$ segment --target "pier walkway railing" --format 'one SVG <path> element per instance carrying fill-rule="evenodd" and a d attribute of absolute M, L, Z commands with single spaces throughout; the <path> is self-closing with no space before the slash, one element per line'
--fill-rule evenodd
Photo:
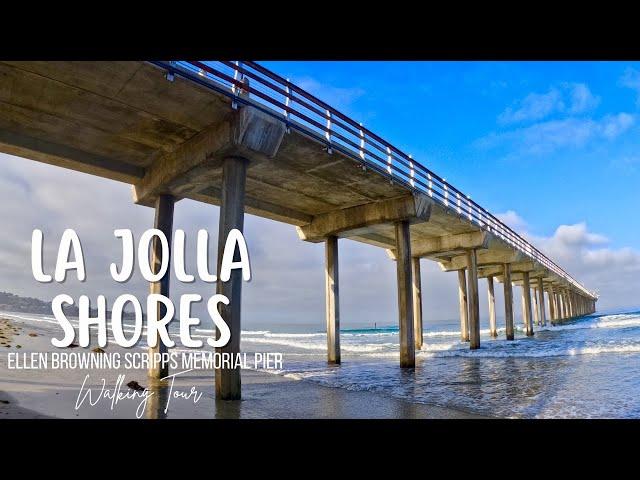
<path fill-rule="evenodd" d="M 154 61 L 153 63 L 167 71 L 167 78 L 171 80 L 177 75 L 230 97 L 235 106 L 242 104 L 249 105 L 283 121 L 289 129 L 295 129 L 323 143 L 328 152 L 337 151 L 359 163 L 363 169 L 372 169 L 390 180 L 407 188 L 427 195 L 444 207 L 482 229 L 494 235 L 565 280 L 591 298 L 597 299 L 597 294 L 589 291 L 564 270 L 516 232 L 447 181 L 393 145 L 349 117 L 282 77 L 254 62 L 208 61 Z"/>

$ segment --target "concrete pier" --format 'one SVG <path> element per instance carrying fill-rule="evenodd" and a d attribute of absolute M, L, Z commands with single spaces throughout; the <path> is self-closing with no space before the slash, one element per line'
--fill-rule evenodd
<path fill-rule="evenodd" d="M 293 101 L 282 111 L 283 90 L 302 93 L 248 61 L 229 78 L 232 63 L 207 62 L 206 71 L 194 62 L 52 62 L 0 61 L 0 152 L 131 185 L 135 204 L 156 209 L 155 225 L 171 239 L 174 200 L 187 199 L 220 207 L 218 262 L 229 230 L 243 230 L 244 212 L 296 227 L 300 240 L 326 244 L 327 359 L 331 363 L 340 363 L 338 238 L 386 249 L 397 262 L 401 367 L 415 366 L 415 349 L 422 346 L 420 259 L 437 262 L 443 271 L 458 272 L 461 336 L 473 349 L 479 346 L 478 278 L 488 278 L 490 331 L 496 335 L 494 280 L 504 284 L 506 339 L 514 340 L 513 286 L 525 285 L 529 307 L 527 333 L 532 334 L 529 279 L 537 279 L 538 319 L 545 324 L 544 288 L 548 288 L 550 320 L 556 322 L 595 311 L 596 296 L 506 226 L 445 181 L 411 162 L 405 169 L 405 154 L 348 118 L 333 121 L 335 110 L 310 96 L 300 96 L 314 108 L 300 110 L 300 102 Z M 218 306 L 231 331 L 231 341 L 219 353 L 240 353 L 242 273 L 236 270 L 228 282 L 219 282 L 215 290 L 229 298 L 231 304 Z M 240 399 L 240 370 L 216 370 L 216 398 Z M 169 294 L 169 274 L 150 288 L 155 293 Z M 359 144 L 354 147 L 340 137 L 360 130 Z M 148 373 L 154 379 L 168 373 L 165 365 Z M 154 264 L 165 260 L 154 242 Z"/>
<path fill-rule="evenodd" d="M 549 311 L 550 323 L 553 324 L 556 319 L 556 311 L 555 296 L 554 291 L 552 286 L 550 286 L 548 291 Z"/>
<path fill-rule="evenodd" d="M 534 323 L 536 326 L 540 326 L 539 305 L 537 289 L 538 288 L 534 287 L 532 288 L 533 294 L 532 304 L 533 310 L 533 317 Z"/>
<path fill-rule="evenodd" d="M 340 335 L 339 331 L 340 327 L 339 302 L 339 272 L 338 238 L 335 236 L 329 236 L 325 242 L 325 267 L 326 289 L 326 319 L 327 341 L 327 355 L 329 364 L 341 364 L 340 347 Z"/>
<path fill-rule="evenodd" d="M 248 161 L 241 157 L 228 157 L 223 160 L 221 200 L 219 219 L 217 270 L 219 275 L 225 245 L 228 234 L 234 228 L 243 233 L 246 174 Z M 231 331 L 231 337 L 227 345 L 216 349 L 218 352 L 232 355 L 240 353 L 242 272 L 238 269 L 233 269 L 229 280 L 225 283 L 218 279 L 216 293 L 224 295 L 229 299 L 229 305 L 219 304 L 219 312 Z M 215 370 L 215 386 L 216 398 L 223 400 L 239 400 L 241 396 L 241 378 L 240 367 L 234 368 L 221 368 Z"/>
<path fill-rule="evenodd" d="M 414 325 L 415 348 L 418 350 L 422 348 L 423 342 L 423 324 L 422 307 L 421 278 L 420 257 L 412 257 L 412 289 Z"/>
<path fill-rule="evenodd" d="M 480 329 L 479 306 L 478 281 L 478 270 L 476 250 L 472 249 L 467 252 L 468 271 L 469 321 L 469 329 L 470 349 L 476 349 L 480 348 Z"/>
<path fill-rule="evenodd" d="M 524 319 L 526 335 L 531 336 L 535 333 L 533 332 L 532 315 L 531 296 L 530 285 L 529 272 L 525 271 L 522 275 L 523 281 L 523 291 Z"/>
<path fill-rule="evenodd" d="M 494 283 L 493 276 L 487 276 L 488 300 L 489 317 L 490 333 L 491 338 L 497 338 L 497 332 L 496 317 L 495 304 Z"/>
<path fill-rule="evenodd" d="M 415 367 L 415 346 L 413 326 L 412 270 L 411 261 L 411 253 L 410 230 L 408 221 L 400 221 L 395 223 L 396 239 L 396 258 L 398 293 L 399 321 L 400 353 L 400 366 L 403 368 L 411 368 Z"/>
<path fill-rule="evenodd" d="M 505 320 L 506 340 L 514 340 L 514 327 L 513 304 L 513 291 L 511 277 L 511 268 L 510 264 L 506 263 L 503 266 L 503 278 L 504 294 L 505 316 Z"/>
<path fill-rule="evenodd" d="M 544 327 L 547 324 L 546 319 L 545 302 L 543 281 L 542 277 L 538 277 L 538 287 L 537 289 L 538 293 L 539 315 L 540 322 Z"/>
<path fill-rule="evenodd" d="M 458 272 L 458 281 L 459 303 L 461 341 L 466 342 L 470 341 L 469 331 L 468 308 L 466 273 L 464 269 L 460 269 Z"/>
<path fill-rule="evenodd" d="M 158 196 L 155 202 L 155 207 L 154 228 L 159 230 L 166 236 L 169 246 L 169 257 L 166 264 L 171 265 L 171 259 L 172 239 L 174 206 L 175 200 L 172 195 L 163 194 Z M 162 258 L 163 251 L 159 237 L 154 237 L 152 241 L 151 252 L 151 267 L 154 274 L 159 273 L 162 264 L 165 259 Z M 170 268 L 167 268 L 165 275 L 161 278 L 159 282 L 154 282 L 150 284 L 150 294 L 159 294 L 169 297 L 170 283 Z M 162 379 L 169 375 L 169 369 L 168 362 L 160 361 L 162 362 L 152 363 L 148 371 L 148 375 L 150 379 Z M 156 347 L 149 347 L 149 355 L 167 353 L 167 348 L 158 335 L 156 338 Z M 166 307 L 161 303 L 158 309 L 158 319 L 163 318 L 166 314 Z"/>

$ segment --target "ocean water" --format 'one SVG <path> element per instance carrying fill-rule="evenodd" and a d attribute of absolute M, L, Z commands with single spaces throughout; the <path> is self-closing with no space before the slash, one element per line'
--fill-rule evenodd
<path fill-rule="evenodd" d="M 274 333 L 266 331 L 245 332 L 242 341 L 244 350 L 251 351 L 285 351 L 284 370 L 278 373 L 338 388 L 375 391 L 414 402 L 449 406 L 493 416 L 517 418 L 640 418 L 640 311 L 605 314 L 595 314 L 577 319 L 568 324 L 535 328 L 535 337 L 526 337 L 521 327 L 517 327 L 515 341 L 505 341 L 504 329 L 499 330 L 498 339 L 490 339 L 488 330 L 481 331 L 481 349 L 472 351 L 461 341 L 457 321 L 431 329 L 426 327 L 423 350 L 417 351 L 415 370 L 400 369 L 398 329 L 394 327 L 374 329 L 346 330 L 341 331 L 342 366 L 336 367 L 326 365 L 326 338 L 323 332 L 295 333 Z"/>
<path fill-rule="evenodd" d="M 470 352 L 468 344 L 460 341 L 458 322 L 443 323 L 434 328 L 425 325 L 423 349 L 416 353 L 416 369 L 400 369 L 398 328 L 389 326 L 373 329 L 341 330 L 341 366 L 329 366 L 326 362 L 326 336 L 324 332 L 297 327 L 293 333 L 276 327 L 271 330 L 248 330 L 242 332 L 242 350 L 246 352 L 282 352 L 285 356 L 283 370 L 271 372 L 336 388 L 373 391 L 414 402 L 453 407 L 492 416 L 519 418 L 640 418 L 640 310 L 608 314 L 593 314 L 559 326 L 534 327 L 535 336 L 526 338 L 520 326 L 516 327 L 516 340 L 508 342 L 504 338 L 504 329 L 499 329 L 498 339 L 490 339 L 487 329 L 481 331 L 481 349 Z M 58 324 L 51 316 L 7 313 L 17 320 Z M 194 329 L 194 338 L 211 336 L 212 329 Z"/>

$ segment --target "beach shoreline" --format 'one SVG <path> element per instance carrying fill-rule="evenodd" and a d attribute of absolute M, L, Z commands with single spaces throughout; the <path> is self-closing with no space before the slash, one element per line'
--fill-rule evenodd
<path fill-rule="evenodd" d="M 179 374 L 168 381 L 148 383 L 145 369 L 60 370 L 52 369 L 17 370 L 8 368 L 8 352 L 18 352 L 90 351 L 97 346 L 54 349 L 49 340 L 54 334 L 53 327 L 42 323 L 4 317 L 0 313 L 0 335 L 3 341 L 0 349 L 0 419 L 35 418 L 149 418 L 272 419 L 338 419 L 342 418 L 381 419 L 442 419 L 487 418 L 483 415 L 459 409 L 412 402 L 382 393 L 325 386 L 309 381 L 258 370 L 242 370 L 243 397 L 241 401 L 215 401 L 213 371 L 195 370 Z M 148 397 L 126 385 L 132 381 L 147 389 Z M 132 350 L 109 344 L 104 351 L 125 353 Z M 120 400 L 108 397 L 124 396 Z"/>

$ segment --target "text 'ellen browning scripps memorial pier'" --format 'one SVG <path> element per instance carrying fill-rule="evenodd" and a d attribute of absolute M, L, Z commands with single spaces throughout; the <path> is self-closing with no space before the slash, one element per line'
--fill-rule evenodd
<path fill-rule="evenodd" d="M 513 230 L 439 176 L 369 130 L 283 78 L 253 62 L 6 62 L 0 63 L 0 151 L 11 154 L 131 184 L 135 203 L 156 208 L 154 226 L 171 239 L 174 201 L 184 198 L 219 205 L 218 267 L 228 231 L 243 228 L 244 212 L 295 225 L 301 240 L 326 243 L 326 311 L 328 362 L 340 364 L 338 238 L 345 238 L 385 248 L 397 264 L 400 367 L 415 367 L 415 350 L 422 347 L 421 257 L 438 262 L 444 271 L 457 273 L 459 280 L 461 338 L 476 350 L 480 345 L 478 278 L 487 278 L 491 337 L 497 337 L 493 279 L 504 284 L 506 340 L 514 339 L 513 285 L 523 286 L 523 317 L 527 335 L 533 335 L 533 323 L 557 322 L 594 312 L 597 297 Z M 220 312 L 231 331 L 231 340 L 220 352 L 240 352 L 242 272 L 234 270 L 229 282 L 218 282 L 217 292 L 230 298 L 230 305 L 220 305 Z M 240 369 L 217 369 L 215 385 L 217 399 L 239 399 L 241 392 Z M 151 285 L 151 292 L 169 295 L 169 273 L 160 282 Z M 150 254 L 159 269 L 161 249 L 154 246 Z M 149 375 L 161 376 L 156 368 Z"/>

